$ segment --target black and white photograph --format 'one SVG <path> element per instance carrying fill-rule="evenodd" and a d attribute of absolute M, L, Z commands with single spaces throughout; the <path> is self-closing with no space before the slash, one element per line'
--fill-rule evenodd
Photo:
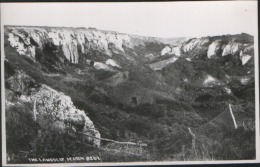
<path fill-rule="evenodd" d="M 2 163 L 7 166 L 18 165 L 70 165 L 135 164 L 143 165 L 152 164 L 234 163 L 239 162 L 255 163 L 259 161 L 259 85 L 257 1 L 209 1 L 181 2 L 136 2 L 26 3 L 1 3 L 1 40 L 2 156 Z"/>

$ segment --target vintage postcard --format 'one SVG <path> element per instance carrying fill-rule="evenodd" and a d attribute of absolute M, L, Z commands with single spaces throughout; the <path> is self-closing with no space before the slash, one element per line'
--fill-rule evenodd
<path fill-rule="evenodd" d="M 199 2 L 137 2 L 61 3 L 1 3 L 1 45 L 2 137 L 2 162 L 4 166 L 47 166 L 55 164 L 59 166 L 106 165 L 196 164 L 237 163 L 259 163 L 259 85 L 257 1 L 201 1 Z"/>

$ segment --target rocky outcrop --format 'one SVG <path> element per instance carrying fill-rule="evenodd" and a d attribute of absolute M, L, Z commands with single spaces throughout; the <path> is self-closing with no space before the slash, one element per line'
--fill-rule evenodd
<path fill-rule="evenodd" d="M 217 85 L 220 85 L 220 83 L 217 79 L 210 75 L 207 75 L 203 77 L 205 78 L 203 82 L 203 86 L 208 87 L 213 87 Z"/>
<path fill-rule="evenodd" d="M 25 55 L 35 61 L 36 48 L 42 50 L 47 46 L 53 45 L 55 49 L 51 52 L 57 53 L 61 51 L 68 61 L 74 64 L 79 63 L 79 57 L 83 54 L 87 54 L 92 51 L 98 51 L 103 54 L 110 56 L 112 56 L 112 53 L 125 53 L 123 46 L 133 48 L 136 46 L 143 45 L 147 42 L 159 42 L 159 39 L 150 37 L 146 37 L 131 35 L 123 34 L 115 32 L 105 31 L 101 31 L 94 29 L 88 29 L 84 28 L 82 29 L 70 28 L 38 27 L 14 26 L 5 26 L 5 33 L 11 46 L 21 55 Z"/>
<path fill-rule="evenodd" d="M 44 132 L 48 133 L 52 131 L 62 134 L 66 133 L 70 133 L 74 135 L 81 133 L 85 133 L 89 136 L 85 137 L 85 140 L 93 144 L 94 146 L 99 147 L 100 145 L 100 139 L 95 139 L 100 137 L 100 133 L 96 130 L 92 121 L 86 115 L 84 111 L 76 108 L 73 104 L 70 97 L 61 92 L 55 90 L 46 85 L 37 85 L 34 80 L 23 72 L 19 70 L 15 75 L 6 80 L 6 85 L 8 85 L 8 89 L 6 89 L 9 93 L 7 99 L 11 100 L 5 104 L 7 105 L 16 104 L 31 104 L 32 107 L 33 105 L 33 109 L 35 120 L 38 124 L 40 128 L 42 133 Z M 96 138 L 88 137 L 90 136 L 94 136 Z M 14 100 L 14 96 L 16 96 L 16 100 Z M 10 93 L 15 91 L 15 94 Z"/>
<path fill-rule="evenodd" d="M 13 33 L 8 34 L 8 40 L 10 43 L 11 47 L 15 48 L 20 55 L 25 55 L 29 57 L 35 61 L 35 46 L 31 45 L 30 44 L 27 40 L 27 38 L 23 41 L 25 42 L 21 42 L 21 38 L 22 40 L 24 36 L 20 37 L 22 36 L 18 34 L 18 36 L 15 32 Z"/>
<path fill-rule="evenodd" d="M 153 63 L 149 65 L 150 67 L 151 68 L 155 70 L 160 70 L 170 64 L 174 63 L 178 58 L 174 57 L 167 59 L 159 62 Z"/>
<path fill-rule="evenodd" d="M 233 42 L 230 41 L 224 48 L 222 54 L 222 56 L 233 55 L 234 55 L 240 51 L 238 50 L 241 50 L 242 45 L 241 43 Z"/>
<path fill-rule="evenodd" d="M 162 56 L 170 53 L 171 52 L 171 48 L 168 46 L 166 46 L 161 52 L 161 54 Z"/>
<path fill-rule="evenodd" d="M 174 55 L 178 57 L 181 55 L 181 48 L 178 46 L 166 46 L 161 52 L 161 56 L 168 55 Z"/>
<path fill-rule="evenodd" d="M 191 39 L 186 42 L 182 45 L 182 49 L 184 52 L 185 53 L 186 53 L 194 49 L 199 47 L 199 48 L 201 47 L 208 46 L 210 42 L 210 39 L 206 37 L 206 38 L 204 37 L 202 38 L 197 38 Z"/>
<path fill-rule="evenodd" d="M 113 71 L 113 69 L 107 65 L 101 62 L 94 62 L 94 68 L 98 69 L 96 70 L 102 70 L 100 69 L 107 71 Z"/>
<path fill-rule="evenodd" d="M 242 62 L 242 65 L 245 65 L 252 57 L 252 56 L 244 54 L 242 50 L 240 52 L 240 58 Z"/>
<path fill-rule="evenodd" d="M 191 60 L 198 55 L 207 55 L 207 58 L 212 59 L 212 58 L 217 59 L 221 57 L 238 55 L 240 54 L 239 58 L 242 64 L 243 65 L 248 64 L 247 63 L 254 55 L 254 47 L 252 42 L 253 41 L 246 39 L 251 37 L 250 35 L 245 34 L 241 35 L 227 36 L 209 37 L 195 38 L 190 39 L 185 42 L 181 43 L 183 44 L 179 46 L 167 46 L 161 51 L 161 55 L 174 55 L 177 57 L 179 57 L 183 55 L 187 55 L 189 56 Z M 247 38 L 238 40 L 240 36 L 241 39 L 242 37 L 246 36 Z"/>
<path fill-rule="evenodd" d="M 215 41 L 210 44 L 208 48 L 207 57 L 210 58 L 215 58 L 213 57 L 217 56 L 217 54 L 221 49 L 221 45 L 222 47 L 221 42 L 222 41 L 217 40 L 219 41 Z"/>
<path fill-rule="evenodd" d="M 109 65 L 115 67 L 120 68 L 122 67 L 113 60 L 112 59 L 108 59 L 106 62 L 106 65 Z"/>

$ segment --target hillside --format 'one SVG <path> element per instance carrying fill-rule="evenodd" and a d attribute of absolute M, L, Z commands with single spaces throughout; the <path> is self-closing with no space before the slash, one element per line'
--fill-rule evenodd
<path fill-rule="evenodd" d="M 45 157 L 100 156 L 103 162 L 198 160 L 212 160 L 255 159 L 255 112 L 254 43 L 253 36 L 242 34 L 189 39 L 181 38 L 173 40 L 124 34 L 110 31 L 101 31 L 96 29 L 53 27 L 5 26 L 4 32 L 6 116 L 7 150 L 8 155 L 14 155 L 10 163 L 23 163 L 28 162 L 28 157 Z M 145 143 L 146 147 L 126 146 L 99 139 L 101 138 L 122 142 Z M 237 123 L 236 129 L 230 114 L 229 104 L 231 104 Z M 196 147 L 191 143 L 195 139 Z M 174 40 L 178 45 L 173 44 Z"/>

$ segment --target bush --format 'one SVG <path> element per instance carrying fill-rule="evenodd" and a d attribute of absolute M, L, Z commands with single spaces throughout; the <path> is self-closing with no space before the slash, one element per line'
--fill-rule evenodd
<path fill-rule="evenodd" d="M 33 146 L 32 144 L 36 136 L 36 132 L 37 124 L 33 121 L 32 106 L 29 105 L 31 104 L 26 104 L 22 105 L 18 105 L 10 106 L 6 111 L 6 142 L 7 152 L 10 153 L 18 154 L 20 150 L 21 151 L 29 151 L 33 150 Z"/>

